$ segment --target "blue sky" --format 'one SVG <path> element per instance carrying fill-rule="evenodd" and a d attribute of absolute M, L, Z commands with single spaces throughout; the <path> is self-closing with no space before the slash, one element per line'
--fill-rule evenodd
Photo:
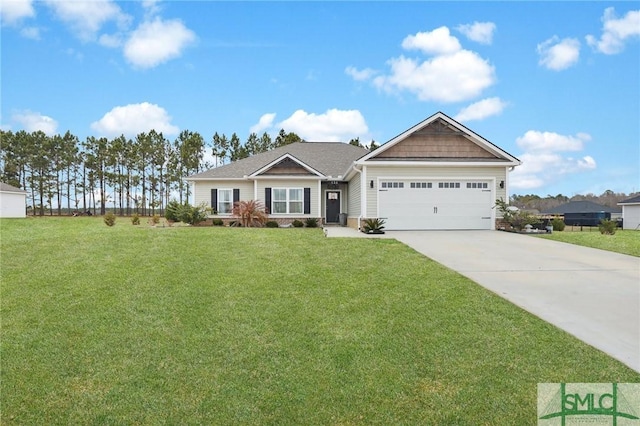
<path fill-rule="evenodd" d="M 524 162 L 510 175 L 511 193 L 545 195 L 640 191 L 640 9 L 637 2 L 318 2 L 101 1 L 1 0 L 1 127 L 6 130 L 42 130 L 49 134 L 72 132 L 83 140 L 88 136 L 132 136 L 154 128 L 172 140 L 182 130 L 198 131 L 209 143 L 214 133 L 237 134 L 244 141 L 251 132 L 276 134 L 281 127 L 311 141 L 347 141 L 356 136 L 363 142 L 385 142 L 436 112 L 444 112 Z"/>

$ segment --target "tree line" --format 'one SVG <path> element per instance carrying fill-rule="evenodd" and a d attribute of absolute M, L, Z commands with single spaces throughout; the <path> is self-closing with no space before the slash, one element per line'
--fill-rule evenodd
<path fill-rule="evenodd" d="M 510 196 L 510 204 L 522 209 L 531 210 L 536 210 L 540 212 L 544 212 L 566 203 L 574 201 L 589 201 L 612 208 L 621 208 L 616 204 L 637 194 L 632 193 L 628 195 L 624 193 L 617 193 L 611 190 L 605 190 L 602 194 L 598 195 L 590 193 L 585 195 L 574 195 L 570 197 L 560 194 L 543 197 L 534 194 L 514 195 Z"/>
<path fill-rule="evenodd" d="M 295 142 L 304 141 L 297 135 L 282 129 L 274 140 L 265 132 L 261 137 L 252 132 L 243 144 L 235 132 L 230 138 L 216 132 L 209 144 L 198 132 L 184 130 L 172 141 L 154 130 L 143 132 L 132 138 L 127 138 L 123 135 L 112 139 L 90 136 L 83 141 L 69 131 L 62 135 L 50 136 L 41 131 L 27 132 L 23 130 L 15 132 L 0 130 L 0 181 L 27 191 L 28 205 L 33 215 L 60 214 L 77 211 L 105 215 L 108 203 L 121 215 L 129 215 L 134 212 L 143 215 L 151 215 L 162 212 L 172 198 L 177 198 L 180 203 L 189 203 L 190 189 L 184 178 L 202 171 Z M 214 162 L 204 160 L 207 150 L 211 153 Z"/>

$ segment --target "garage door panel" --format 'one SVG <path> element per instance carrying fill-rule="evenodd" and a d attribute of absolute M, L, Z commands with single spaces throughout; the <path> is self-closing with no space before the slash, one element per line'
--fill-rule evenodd
<path fill-rule="evenodd" d="M 379 199 L 379 215 L 386 220 L 386 228 L 390 230 L 449 229 L 492 229 L 492 193 L 490 189 L 472 188 L 467 188 L 466 181 L 456 181 L 461 184 L 456 187 L 440 188 L 435 180 L 431 182 L 431 188 L 410 188 L 410 180 L 394 180 L 401 183 L 402 187 L 380 189 L 378 193 Z M 489 186 L 487 181 L 485 187 Z"/>

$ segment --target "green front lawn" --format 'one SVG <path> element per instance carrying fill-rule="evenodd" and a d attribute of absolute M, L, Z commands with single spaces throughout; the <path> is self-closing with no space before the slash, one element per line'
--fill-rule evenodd
<path fill-rule="evenodd" d="M 392 239 L 328 239 L 317 229 L 162 228 L 135 227 L 121 217 L 114 228 L 105 227 L 100 218 L 31 218 L 0 221 L 1 243 L 1 424 L 361 424 L 534 424 L 536 420 L 536 391 L 538 382 L 639 382 L 640 375 L 604 354 L 514 306 L 454 272 L 422 256 Z"/>
<path fill-rule="evenodd" d="M 586 231 L 566 231 L 559 232 L 555 231 L 551 234 L 536 234 L 540 237 L 573 244 L 595 248 L 640 257 L 640 231 L 626 230 L 618 229 L 614 235 L 604 235 L 599 232 L 598 228 L 584 228 L 590 230 Z"/>

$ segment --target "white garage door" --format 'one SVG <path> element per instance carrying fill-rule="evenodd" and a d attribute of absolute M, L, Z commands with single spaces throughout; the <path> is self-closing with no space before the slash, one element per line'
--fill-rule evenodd
<path fill-rule="evenodd" d="M 492 214 L 493 201 L 490 181 L 474 180 L 434 180 L 394 179 L 379 181 L 379 216 L 386 220 L 386 229 L 399 230 L 492 229 Z"/>

